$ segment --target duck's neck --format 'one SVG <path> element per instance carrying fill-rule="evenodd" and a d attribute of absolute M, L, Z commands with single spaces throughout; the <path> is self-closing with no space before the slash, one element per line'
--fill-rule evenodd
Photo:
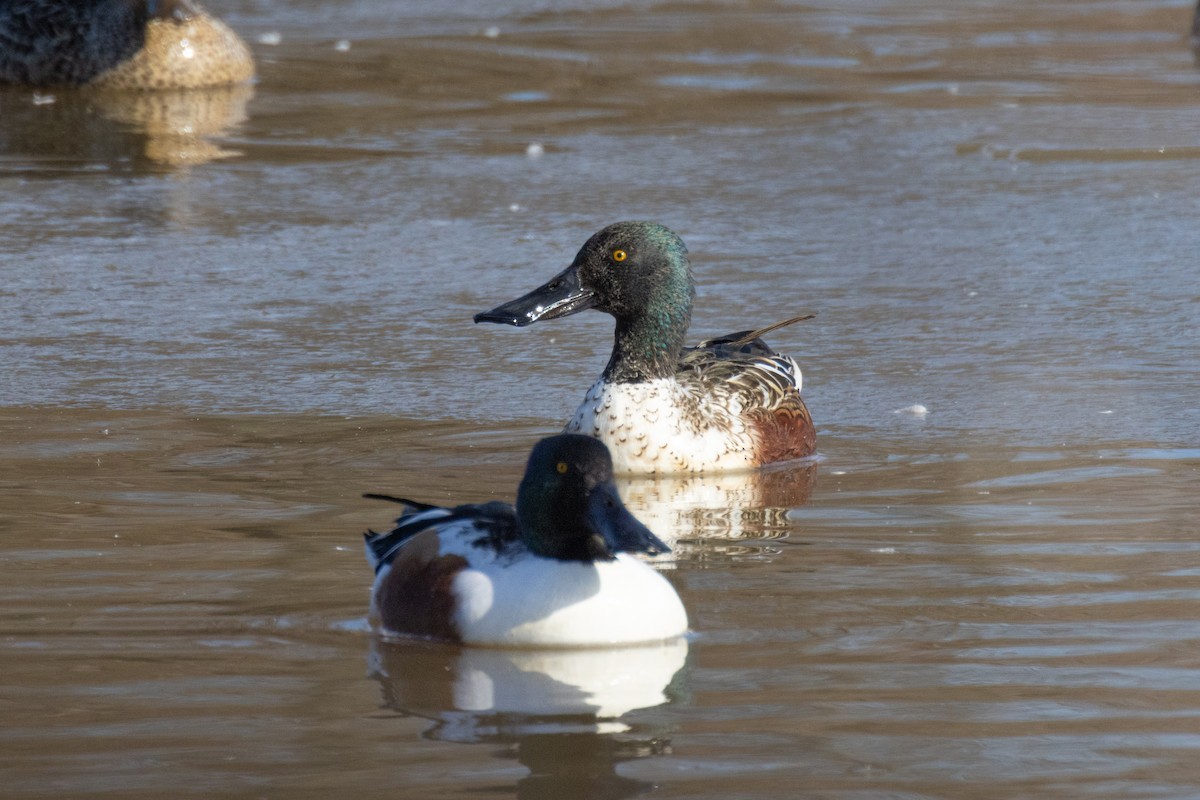
<path fill-rule="evenodd" d="M 674 375 L 690 322 L 691 300 L 689 295 L 687 302 L 661 305 L 635 317 L 617 319 L 613 350 L 602 377 L 610 383 L 638 383 Z"/>
<path fill-rule="evenodd" d="M 565 507 L 552 503 L 548 506 L 534 505 L 533 510 L 523 508 L 519 498 L 517 512 L 522 538 L 530 552 L 543 558 L 586 563 L 613 559 L 602 538 L 588 530 L 586 525 L 580 521 L 578 503 Z"/>
<path fill-rule="evenodd" d="M 539 478 L 532 469 L 533 474 L 526 474 L 518 488 L 515 511 L 522 539 L 530 552 L 543 558 L 589 563 L 596 560 L 612 559 L 603 540 L 591 534 L 582 518 L 582 504 L 572 496 L 555 490 L 555 481 Z"/>

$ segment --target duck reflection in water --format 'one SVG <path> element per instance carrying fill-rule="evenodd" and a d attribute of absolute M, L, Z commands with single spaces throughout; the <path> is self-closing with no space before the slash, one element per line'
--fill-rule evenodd
<path fill-rule="evenodd" d="M 818 463 L 810 458 L 771 466 L 750 472 L 671 476 L 617 476 L 615 482 L 627 507 L 652 530 L 656 532 L 677 557 L 702 547 L 706 550 L 744 548 L 753 540 L 785 539 L 797 526 L 789 517 L 789 511 L 809 502 L 816 481 Z"/>
<path fill-rule="evenodd" d="M 620 776 L 616 769 L 621 762 L 668 754 L 670 726 L 643 712 L 635 722 L 622 719 L 627 713 L 685 700 L 688 642 L 681 638 L 655 645 L 597 650 L 508 650 L 471 648 L 439 643 L 374 641 L 370 655 L 371 674 L 381 684 L 384 706 L 404 715 L 428 719 L 432 724 L 422 735 L 430 740 L 510 745 L 502 757 L 513 757 L 531 772 L 516 784 L 518 798 L 620 798 L 637 796 L 651 790 L 654 784 Z"/>
<path fill-rule="evenodd" d="M 230 133 L 247 120 L 247 105 L 255 92 L 251 83 L 228 86 L 151 92 L 98 92 L 70 89 L 32 95 L 28 89 L 0 86 L 0 148 L 11 160 L 26 159 L 31 163 L 30 175 L 51 177 L 63 171 L 99 164 L 116 173 L 141 173 L 194 166 L 240 154 L 220 145 L 219 138 Z"/>

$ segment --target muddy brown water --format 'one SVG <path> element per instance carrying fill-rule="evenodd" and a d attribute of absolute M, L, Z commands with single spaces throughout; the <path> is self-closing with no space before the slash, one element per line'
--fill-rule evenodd
<path fill-rule="evenodd" d="M 1200 84 L 1184 2 L 696 4 L 667 3 L 401 4 L 209 2 L 253 44 L 261 77 L 249 91 L 138 99 L 0 90 L 0 794 L 13 797 L 625 797 L 1188 798 L 1200 795 L 1200 404 L 1197 400 Z M 511 498 L 531 442 L 559 428 L 605 360 L 612 325 L 598 313 L 517 330 L 470 324 L 471 315 L 533 287 L 565 266 L 590 232 L 623 218 L 655 218 L 678 230 L 691 249 L 699 283 L 695 339 L 815 310 L 819 317 L 771 337 L 805 366 L 805 393 L 819 428 L 819 459 L 747 477 L 621 482 L 630 507 L 676 547 L 660 566 L 685 599 L 694 633 L 683 645 L 574 658 L 377 642 L 364 624 L 369 581 L 359 532 L 387 524 L 394 509 L 359 497 L 375 490 L 440 502 Z"/>

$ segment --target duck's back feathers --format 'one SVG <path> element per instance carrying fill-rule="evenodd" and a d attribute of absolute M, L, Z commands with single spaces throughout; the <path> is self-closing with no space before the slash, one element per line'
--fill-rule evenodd
<path fill-rule="evenodd" d="M 476 545 L 490 547 L 497 553 L 520 538 L 515 513 L 510 505 L 497 501 L 484 504 L 469 504 L 446 508 L 388 495 L 368 493 L 364 497 L 400 503 L 412 509 L 397 519 L 394 528 L 386 533 L 368 532 L 364 534 L 368 560 L 377 574 L 385 567 L 390 566 L 400 549 L 412 538 L 425 531 L 452 530 L 465 532 L 475 531 Z"/>
<path fill-rule="evenodd" d="M 764 355 L 773 356 L 778 354 L 763 341 L 762 337 L 770 333 L 799 322 L 815 318 L 815 312 L 792 317 L 759 329 L 742 331 L 706 340 L 687 350 L 712 349 L 720 355 L 739 353 L 749 355 Z"/>
<path fill-rule="evenodd" d="M 680 357 L 675 379 L 685 382 L 691 381 L 707 387 L 711 391 L 735 393 L 745 398 L 744 408 L 759 406 L 771 408 L 795 394 L 798 399 L 802 384 L 802 374 L 798 365 L 793 359 L 774 351 L 760 339 L 732 345 L 722 337 L 685 349 Z"/>
<path fill-rule="evenodd" d="M 761 337 L 775 330 L 815 316 L 811 314 L 792 318 L 761 329 L 739 332 L 703 341 L 696 346 L 683 349 L 677 369 L 676 380 L 695 384 L 699 393 L 740 397 L 738 406 L 746 414 L 762 411 L 769 413 L 781 408 L 800 409 L 805 407 L 800 395 L 802 388 L 802 372 L 795 360 L 772 349 Z"/>
<path fill-rule="evenodd" d="M 60 84 L 73 85 L 82 84 L 134 55 L 143 45 L 148 17 L 145 8 L 132 3 L 90 0 L 79 2 L 48 2 L 44 0 L 8 0 L 0 5 L 0 81 L 36 85 Z"/>
<path fill-rule="evenodd" d="M 680 384 L 719 407 L 737 408 L 748 423 L 753 442 L 753 461 L 758 465 L 810 456 L 815 448 L 815 429 L 809 412 L 801 396 L 802 372 L 794 360 L 773 350 L 761 338 L 765 333 L 810 317 L 806 315 L 755 331 L 746 331 L 708 340 L 685 350 L 681 357 L 676 378 Z"/>

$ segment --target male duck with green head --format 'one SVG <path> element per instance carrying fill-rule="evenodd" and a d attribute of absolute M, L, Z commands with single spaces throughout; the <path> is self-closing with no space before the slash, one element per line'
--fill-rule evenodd
<path fill-rule="evenodd" d="M 369 617 L 384 635 L 436 638 L 469 644 L 508 647 L 588 647 L 632 645 L 674 639 L 687 631 L 687 616 L 677 593 L 662 575 L 630 553 L 660 554 L 670 549 L 624 507 L 612 479 L 612 461 L 604 444 L 585 436 L 564 434 L 542 440 L 532 450 L 514 507 L 498 501 L 447 508 L 381 495 L 369 495 L 402 503 L 409 508 L 389 533 L 367 533 L 366 555 L 376 574 Z"/>
<path fill-rule="evenodd" d="M 801 396 L 802 372 L 794 360 L 771 350 L 758 336 L 804 317 L 754 331 L 740 332 L 684 347 L 695 291 L 687 249 L 678 235 L 658 223 L 622 222 L 605 227 L 588 240 L 567 269 L 527 295 L 475 316 L 475 321 L 505 323 L 518 327 L 595 308 L 616 319 L 615 342 L 609 362 L 564 430 L 594 436 L 609 445 L 616 472 L 671 474 L 753 469 L 762 465 L 812 455 L 815 444 L 814 424 Z"/>

